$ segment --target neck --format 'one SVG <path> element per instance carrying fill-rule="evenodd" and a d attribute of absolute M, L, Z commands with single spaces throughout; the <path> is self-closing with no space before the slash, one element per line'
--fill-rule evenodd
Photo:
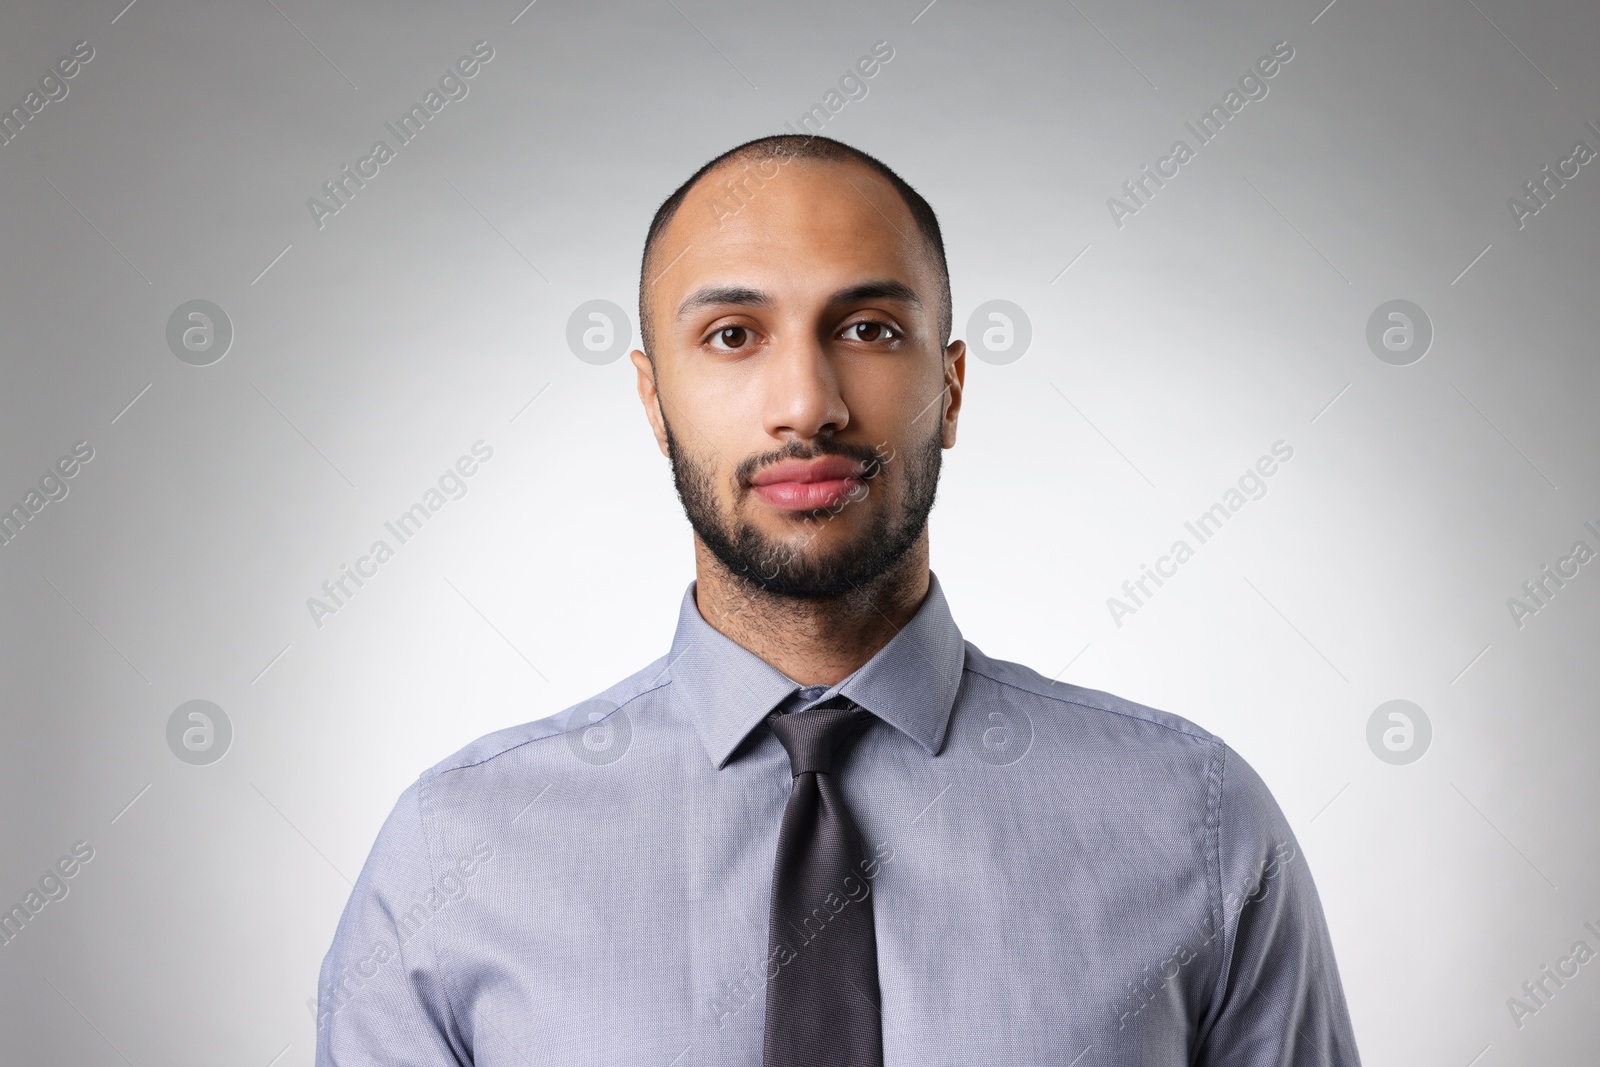
<path fill-rule="evenodd" d="M 804 686 L 832 685 L 853 673 L 891 640 L 915 614 L 929 591 L 928 537 L 926 529 L 904 559 L 869 583 L 838 598 L 801 599 L 770 594 L 731 573 L 696 536 L 696 606 L 709 625 Z"/>

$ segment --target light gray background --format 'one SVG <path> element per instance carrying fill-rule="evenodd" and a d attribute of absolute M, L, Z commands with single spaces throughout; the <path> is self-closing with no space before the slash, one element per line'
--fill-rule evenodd
<path fill-rule="evenodd" d="M 772 5 L 715 2 L 362 4 L 358 2 L 9 4 L 0 14 L 0 105 L 10 108 L 81 39 L 96 55 L 0 154 L 4 367 L 0 397 L 0 504 L 13 504 L 79 439 L 96 455 L 0 554 L 4 693 L 0 908 L 16 904 L 75 840 L 94 857 L 0 954 L 0 1022 L 5 1064 L 309 1065 L 317 967 L 378 824 L 415 774 L 484 732 L 559 712 L 664 652 L 690 567 L 689 532 L 634 395 L 630 363 L 583 363 L 565 343 L 568 314 L 592 298 L 634 308 L 638 246 L 658 201 L 710 155 L 798 118 L 880 39 L 895 56 L 822 131 L 879 155 L 928 197 L 946 229 L 959 335 L 983 301 L 1013 300 L 1032 320 L 1031 348 L 1007 366 L 970 361 L 960 445 L 946 457 L 932 558 L 965 634 L 988 652 L 1184 715 L 1227 739 L 1260 770 L 1295 827 L 1321 890 L 1366 1063 L 1453 1067 L 1591 1063 L 1600 1034 L 1600 961 L 1591 962 L 1519 1029 L 1505 1002 L 1600 923 L 1596 707 L 1600 565 L 1590 564 L 1519 628 L 1506 601 L 1600 523 L 1596 278 L 1600 161 L 1587 166 L 1520 230 L 1506 202 L 1600 123 L 1600 11 L 1587 3 L 1484 0 L 981 5 L 963 0 Z M 1105 203 L 1281 39 L 1296 52 L 1257 100 L 1120 229 Z M 320 231 L 305 204 L 480 39 L 495 58 Z M 481 438 L 494 457 L 337 615 L 315 627 L 305 604 Z M 1115 626 L 1105 604 L 1280 439 L 1295 455 L 1138 613 Z M 1421 305 L 1436 331 L 1430 352 L 1408 367 L 1380 362 L 1364 338 L 1373 309 L 1396 297 Z M 225 359 L 196 368 L 167 349 L 168 315 L 197 297 L 220 304 L 237 332 Z M 168 750 L 167 718 L 193 698 L 223 707 L 235 734 L 221 761 L 193 767 Z M 1392 698 L 1416 702 L 1434 727 L 1424 758 L 1394 767 L 1367 747 L 1368 716 Z"/>

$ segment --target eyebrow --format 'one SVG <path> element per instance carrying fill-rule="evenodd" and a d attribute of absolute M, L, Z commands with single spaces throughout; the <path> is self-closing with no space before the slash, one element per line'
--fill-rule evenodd
<path fill-rule="evenodd" d="M 774 301 L 767 294 L 754 288 L 739 286 L 712 286 L 697 290 L 687 296 L 678 308 L 677 317 L 680 321 L 693 312 L 712 306 L 725 305 L 734 305 L 756 307 L 771 307 Z"/>
<path fill-rule="evenodd" d="M 676 316 L 680 321 L 692 313 L 711 306 L 728 305 L 769 308 L 775 303 L 770 295 L 760 290 L 743 286 L 710 286 L 695 291 L 688 295 L 680 305 Z M 891 279 L 874 279 L 838 290 L 829 297 L 828 305 L 853 303 L 875 299 L 893 300 L 919 308 L 923 303 L 915 291 L 902 282 Z"/>
<path fill-rule="evenodd" d="M 876 279 L 837 291 L 830 297 L 829 304 L 845 304 L 877 299 L 883 299 L 901 302 L 919 308 L 923 305 L 920 298 L 914 290 L 900 281 L 889 279 Z"/>

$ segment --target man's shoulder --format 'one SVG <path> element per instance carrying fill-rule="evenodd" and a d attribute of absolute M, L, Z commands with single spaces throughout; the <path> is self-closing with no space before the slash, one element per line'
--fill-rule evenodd
<path fill-rule="evenodd" d="M 591 697 L 541 718 L 498 730 L 481 736 L 424 771 L 420 777 L 422 781 L 431 781 L 455 771 L 461 771 L 491 763 L 501 757 L 571 733 L 605 725 L 617 715 L 627 716 L 630 704 L 669 683 L 668 657 L 663 656 Z"/>
<path fill-rule="evenodd" d="M 1045 713 L 1068 717 L 1083 728 L 1141 739 L 1146 744 L 1165 741 L 1184 746 L 1198 746 L 1220 752 L 1225 746 L 1223 740 L 1185 717 L 1143 704 L 1112 693 L 1047 678 L 1027 665 L 988 656 L 967 641 L 964 670 L 995 690 Z"/>
<path fill-rule="evenodd" d="M 1052 717 L 1062 728 L 1049 732 L 1065 750 L 1116 769 L 1118 779 L 1190 783 L 1204 792 L 1209 806 L 1215 806 L 1231 826 L 1277 827 L 1281 837 L 1287 824 L 1267 783 L 1244 756 L 1222 738 L 1182 716 L 1103 691 L 1046 678 L 1026 665 L 989 657 L 967 641 L 964 689 L 985 709 L 999 703 L 1023 710 L 1029 717 Z"/>

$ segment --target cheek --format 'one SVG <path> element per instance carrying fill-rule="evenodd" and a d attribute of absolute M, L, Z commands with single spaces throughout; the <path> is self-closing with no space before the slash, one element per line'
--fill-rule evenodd
<path fill-rule="evenodd" d="M 885 443 L 899 449 L 933 432 L 939 419 L 943 379 L 913 366 L 905 365 L 890 367 L 858 367 L 841 383 L 854 432 L 876 444 Z"/>
<path fill-rule="evenodd" d="M 709 481 L 719 499 L 726 497 L 734 463 L 751 450 L 748 438 L 751 432 L 759 432 L 759 421 L 754 422 L 754 431 L 739 432 L 747 417 L 744 403 L 725 389 L 711 388 L 704 382 L 689 383 L 680 378 L 674 382 L 663 381 L 659 392 L 663 414 L 676 452 L 681 460 L 692 467 L 696 475 Z"/>
<path fill-rule="evenodd" d="M 694 456 L 701 466 L 725 478 L 731 466 L 747 453 L 773 447 L 769 441 L 764 443 L 762 397 L 758 382 L 747 377 L 713 373 L 693 376 L 680 375 L 663 390 L 663 411 L 680 445 Z"/>

